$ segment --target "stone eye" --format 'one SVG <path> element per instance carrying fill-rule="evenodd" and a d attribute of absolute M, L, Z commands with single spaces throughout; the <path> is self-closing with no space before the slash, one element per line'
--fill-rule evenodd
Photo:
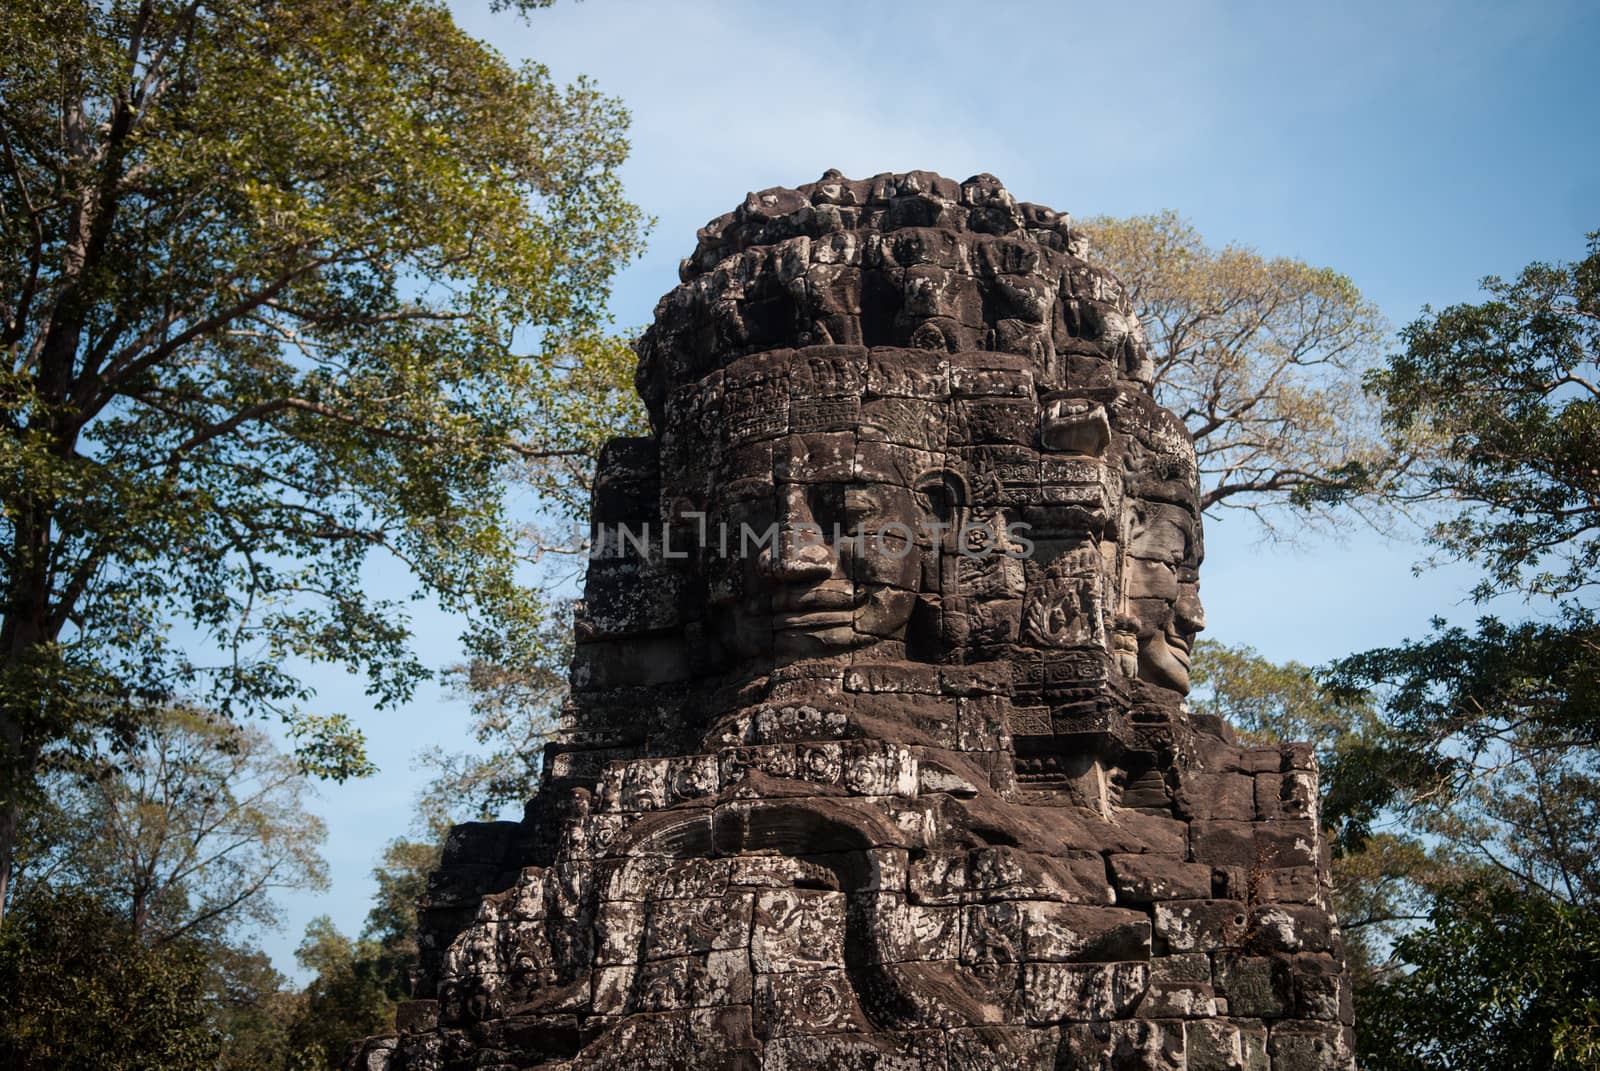
<path fill-rule="evenodd" d="M 877 509 L 877 505 L 870 491 L 863 488 L 847 488 L 844 492 L 842 505 L 845 518 L 848 522 L 858 522 L 872 517 Z"/>
<path fill-rule="evenodd" d="M 806 491 L 807 503 L 813 522 L 821 528 L 824 533 L 831 536 L 834 527 L 847 528 L 851 522 L 849 492 L 839 485 L 821 484 L 808 487 Z"/>

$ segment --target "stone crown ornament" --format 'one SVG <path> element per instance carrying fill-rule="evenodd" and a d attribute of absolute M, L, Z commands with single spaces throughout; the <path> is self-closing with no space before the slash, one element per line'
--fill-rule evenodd
<path fill-rule="evenodd" d="M 761 192 L 707 226 L 636 350 L 652 435 L 612 441 L 599 460 L 593 500 L 594 550 L 577 618 L 571 699 L 524 821 L 457 826 L 422 906 L 421 999 L 402 1006 L 397 1034 L 368 1040 L 351 1061 L 360 1068 L 1043 1068 L 1291 1071 L 1353 1067 L 1349 978 L 1333 913 L 1311 748 L 1240 746 L 1226 725 L 1188 711 L 1190 648 L 1204 621 L 1197 590 L 1203 547 L 1194 446 L 1182 423 L 1153 400 L 1147 344 L 1120 283 L 1097 267 L 1065 214 L 1017 201 L 990 175 L 958 183 L 922 171 L 852 182 L 831 171 L 815 184 Z"/>

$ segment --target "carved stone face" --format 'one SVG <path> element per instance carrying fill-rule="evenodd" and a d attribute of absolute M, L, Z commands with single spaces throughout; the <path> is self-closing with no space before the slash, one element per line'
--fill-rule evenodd
<path fill-rule="evenodd" d="M 1184 507 L 1161 503 L 1139 502 L 1129 542 L 1126 587 L 1130 610 L 1137 623 L 1138 678 L 1186 695 L 1190 687 L 1190 662 L 1194 636 L 1204 628 L 1205 620 L 1198 593 L 1198 567 L 1202 553 L 1195 519 Z"/>
<path fill-rule="evenodd" d="M 729 652 L 746 658 L 771 652 L 777 662 L 851 655 L 877 646 L 902 644 L 919 588 L 927 547 L 915 538 L 919 505 L 911 489 L 880 484 L 856 484 L 839 472 L 807 467 L 814 458 L 803 436 L 788 436 L 774 445 L 771 489 L 766 493 L 731 499 L 711 519 L 717 530 L 729 532 L 730 555 L 713 564 L 720 574 L 712 587 L 710 620 L 716 636 Z M 847 456 L 834 460 L 839 470 L 851 467 L 854 458 Z M 903 656 L 903 647 L 885 652 L 890 657 Z"/>
<path fill-rule="evenodd" d="M 917 471 L 937 463 L 934 453 L 871 439 L 863 430 L 862 396 L 867 373 L 867 350 L 835 348 L 757 354 L 731 363 L 722 376 L 708 379 L 676 398 L 671 436 L 680 457 L 703 474 L 695 487 L 684 487 L 681 497 L 703 513 L 710 538 L 701 559 L 706 585 L 705 625 L 728 663 L 791 662 L 802 659 L 903 659 L 907 629 L 922 583 L 929 547 L 918 523 L 926 510 L 915 490 Z M 922 409 L 937 415 L 941 405 L 932 401 Z"/>
<path fill-rule="evenodd" d="M 1008 661 L 1037 666 L 1039 703 L 1078 703 L 1116 672 L 1184 695 L 1193 636 L 1203 624 L 1197 592 L 1200 545 L 1193 449 L 1181 424 L 1135 388 L 1113 387 L 1042 397 L 1026 362 L 986 353 L 943 356 L 834 347 L 751 355 L 674 397 L 665 471 L 696 473 L 664 498 L 702 515 L 709 535 L 700 563 L 706 601 L 701 611 L 713 663 L 758 665 L 808 660 Z M 1015 524 L 1028 539 L 1025 552 L 1008 534 Z M 971 552 L 997 536 L 985 555 Z"/>
<path fill-rule="evenodd" d="M 1204 623 L 1198 596 L 1198 567 L 1203 554 L 1197 505 L 1197 471 L 1192 444 L 1180 421 L 1141 391 L 1127 388 L 1048 398 L 1041 405 L 1040 447 L 1041 501 L 1075 506 L 1059 514 L 1062 536 L 1086 562 L 1085 546 L 1098 547 L 1100 564 L 1094 590 L 1119 593 L 1121 610 L 1108 653 L 1115 656 L 1123 674 L 1184 695 L 1189 691 L 1189 663 L 1193 639 Z M 1061 559 L 1047 565 L 1047 573 L 1066 563 L 1068 575 L 1083 577 L 1090 571 Z M 1086 620 L 1076 630 L 1080 637 L 1096 634 Z M 1085 544 L 1074 544 L 1073 523 L 1079 524 Z M 1075 601 L 1085 609 L 1095 602 L 1081 597 Z M 1038 616 L 1031 602 L 1024 616 Z M 1046 584 L 1031 589 L 1049 593 Z M 1025 638 L 1040 631 L 1025 629 Z"/>

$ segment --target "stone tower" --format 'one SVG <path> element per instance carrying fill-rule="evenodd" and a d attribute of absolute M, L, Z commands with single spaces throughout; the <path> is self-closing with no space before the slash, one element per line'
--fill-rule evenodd
<path fill-rule="evenodd" d="M 922 171 L 852 182 L 831 171 L 814 184 L 762 192 L 708 225 L 638 346 L 638 379 L 654 433 L 609 444 L 594 487 L 595 548 L 577 621 L 571 702 L 524 821 L 457 827 L 423 905 L 422 999 L 401 1007 L 397 1035 L 367 1040 L 352 1064 L 365 1068 L 1158 1069 L 1284 1071 L 1352 1067 L 1350 987 L 1330 895 L 1311 748 L 1240 747 L 1226 725 L 1193 716 L 1185 705 L 1203 551 L 1194 447 L 1182 423 L 1150 397 L 1152 370 L 1139 324 L 1117 279 L 1097 268 L 1065 215 L 1016 200 L 989 175 L 958 183 Z"/>

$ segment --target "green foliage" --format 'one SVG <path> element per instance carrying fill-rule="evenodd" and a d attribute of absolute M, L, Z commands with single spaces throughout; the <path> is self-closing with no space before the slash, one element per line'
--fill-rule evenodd
<path fill-rule="evenodd" d="M 543 747 L 554 730 L 561 706 L 569 694 L 568 667 L 571 656 L 572 632 L 569 612 L 553 613 L 502 662 L 476 661 L 451 668 L 450 678 L 457 694 L 469 700 L 473 716 L 472 733 L 481 750 L 474 752 L 454 752 L 435 747 L 422 754 L 422 764 L 434 774 L 420 801 L 422 825 L 439 837 L 452 822 L 498 817 L 504 808 L 525 804 L 538 790 Z M 570 603 L 560 603 L 561 610 L 569 610 Z"/>
<path fill-rule="evenodd" d="M 1492 276 L 1482 281 L 1490 301 L 1452 306 L 1436 314 L 1429 310 L 1400 333 L 1406 348 L 1370 377 L 1367 385 L 1383 399 L 1385 423 L 1398 435 L 1425 434 L 1439 445 L 1437 460 L 1420 473 L 1427 492 L 1459 505 L 1458 511 L 1435 527 L 1432 538 L 1443 550 L 1480 563 L 1489 573 L 1480 595 L 1503 589 L 1562 595 L 1593 585 L 1600 551 L 1600 379 L 1600 231 L 1590 235 L 1589 256 L 1573 264 L 1531 263 L 1511 283 Z"/>
<path fill-rule="evenodd" d="M 427 749 L 421 760 L 434 774 L 422 800 L 426 824 L 439 834 L 452 821 L 496 817 L 504 807 L 524 804 L 537 790 L 542 753 L 568 691 L 568 666 L 571 656 L 571 600 L 550 599 L 540 617 L 507 615 L 474 626 L 469 645 L 474 657 L 447 670 L 446 677 L 455 695 L 470 703 L 475 752 Z M 615 339 L 601 339 L 590 345 L 574 347 L 569 359 L 555 366 L 546 406 L 536 418 L 555 448 L 546 458 L 527 459 L 511 474 L 515 482 L 531 490 L 543 505 L 546 524 L 525 526 L 518 534 L 547 589 L 555 589 L 581 576 L 593 466 L 602 446 L 612 437 L 647 433 L 647 417 L 633 381 L 636 359 L 630 348 Z"/>
<path fill-rule="evenodd" d="M 0 886 L 20 806 L 44 748 L 134 726 L 149 706 L 179 695 L 234 719 L 273 712 L 294 725 L 307 767 L 338 779 L 367 770 L 359 733 L 335 712 L 317 711 L 294 666 L 298 660 L 337 662 L 363 674 L 375 707 L 402 702 L 428 670 L 410 646 L 404 604 L 368 594 L 370 569 L 398 565 L 445 607 L 473 620 L 472 642 L 539 618 L 540 600 L 518 581 L 525 550 L 506 503 L 505 478 L 529 465 L 548 492 L 577 475 L 601 421 L 630 419 L 611 385 L 619 352 L 602 338 L 608 279 L 639 248 L 643 221 L 618 186 L 626 113 L 584 81 L 563 89 L 539 66 L 512 67 L 429 0 L 220 0 L 202 4 L 22 0 L 7 7 L 7 44 L 0 61 L 0 472 Z M 547 422 L 583 410 L 568 393 L 593 388 L 602 404 L 592 421 Z"/>
<path fill-rule="evenodd" d="M 1430 843 L 1427 918 L 1396 941 L 1388 970 L 1363 979 L 1357 997 L 1364 1065 L 1379 1069 L 1600 1067 L 1600 745 L 1600 628 L 1588 603 L 1600 558 L 1600 485 L 1593 459 L 1600 454 L 1600 395 L 1594 384 L 1600 349 L 1600 236 L 1591 235 L 1589 257 L 1574 265 L 1531 264 L 1514 281 L 1484 280 L 1489 300 L 1427 313 L 1401 333 L 1406 348 L 1366 380 L 1383 402 L 1385 423 L 1396 436 L 1431 444 L 1414 492 L 1455 506 L 1429 533 L 1439 550 L 1483 567 L 1479 598 L 1502 593 L 1546 599 L 1547 613 L 1517 625 L 1488 616 L 1469 629 L 1435 621 L 1431 636 L 1335 661 L 1325 681 L 1340 698 L 1370 697 L 1381 705 L 1383 723 L 1341 759 L 1342 781 L 1368 815 L 1387 814 Z"/>
<path fill-rule="evenodd" d="M 1460 791 L 1480 771 L 1500 765 L 1509 746 L 1546 751 L 1600 746 L 1600 626 L 1589 611 L 1570 606 L 1556 620 L 1507 625 L 1492 617 L 1482 619 L 1473 631 L 1435 621 L 1433 634 L 1427 639 L 1369 651 L 1335 661 L 1326 676 L 1331 688 L 1346 698 L 1377 691 L 1382 695 L 1390 733 L 1382 748 L 1374 750 L 1372 759 L 1383 763 L 1392 791 L 1420 795 Z"/>
<path fill-rule="evenodd" d="M 546 510 L 558 522 L 587 522 L 594 461 L 609 438 L 648 434 L 647 414 L 633 381 L 637 359 L 630 345 L 616 336 L 576 339 L 546 370 L 548 378 L 541 388 L 541 405 L 531 422 L 541 430 L 546 449 L 542 456 L 523 458 L 514 477 L 535 492 Z M 544 546 L 533 530 L 534 553 L 572 550 L 572 531 L 555 533 L 560 541 Z"/>
<path fill-rule="evenodd" d="M 296 956 L 302 967 L 317 973 L 304 991 L 286 1028 L 290 1069 L 338 1067 L 351 1040 L 392 1029 L 395 1004 L 411 996 L 411 972 L 417 957 L 416 903 L 426 885 L 427 876 L 439 863 L 438 845 L 397 839 L 386 848 L 383 861 L 373 873 L 379 888 L 360 939 L 353 941 L 341 934 L 325 916 L 311 922 Z"/>
<path fill-rule="evenodd" d="M 1395 952 L 1411 969 L 1359 995 L 1358 1043 L 1363 1067 L 1378 1071 L 1426 1071 L 1489 1068 L 1507 1071 L 1571 1071 L 1600 1067 L 1600 914 L 1565 903 L 1505 887 L 1473 885 L 1450 890 L 1436 900 L 1429 922 L 1401 939 Z"/>
<path fill-rule="evenodd" d="M 273 890 L 323 886 L 325 868 L 317 850 L 323 837 L 323 823 L 304 808 L 307 781 L 294 761 L 276 751 L 261 731 L 229 724 L 196 711 L 173 708 L 143 726 L 127 746 L 71 757 L 45 779 L 46 799 L 29 813 L 29 833 L 13 894 L 23 900 L 48 887 L 86 891 L 121 911 L 133 935 L 157 943 L 188 937 L 226 944 L 241 927 L 276 924 Z"/>
<path fill-rule="evenodd" d="M 391 842 L 374 874 L 379 890 L 359 941 L 342 937 L 325 918 L 312 925 L 300 950 L 301 963 L 318 974 L 304 991 L 296 991 L 249 942 L 255 928 L 277 923 L 269 894 L 274 888 L 319 882 L 323 866 L 315 853 L 322 825 L 300 807 L 307 780 L 292 761 L 275 751 L 260 733 L 176 709 L 142 731 L 134 750 L 73 764 L 46 779 L 48 806 L 29 810 L 14 897 L 14 918 L 57 917 L 63 904 L 92 914 L 97 939 L 116 954 L 79 955 L 64 970 L 121 970 L 115 957 L 147 950 L 148 963 L 129 972 L 183 965 L 186 990 L 163 999 L 201 1023 L 222 1051 L 209 1066 L 228 1071 L 295 1071 L 338 1067 L 349 1041 L 390 1028 L 395 1001 L 408 997 L 410 973 L 417 956 L 416 905 L 441 854 L 436 842 Z M 119 989 L 94 997 L 96 981 L 86 976 L 70 984 L 89 1001 L 73 1021 L 88 1034 L 115 1030 L 139 1011 Z M 25 940 L 33 923 L 8 921 L 6 932 Z"/>
<path fill-rule="evenodd" d="M 1394 829 L 1369 831 L 1356 847 L 1337 851 L 1332 861 L 1333 902 L 1346 945 L 1346 955 L 1356 987 L 1358 1024 L 1367 1011 L 1364 1001 L 1380 981 L 1400 969 L 1395 958 L 1395 943 L 1428 916 L 1435 888 L 1461 877 L 1461 871 L 1447 855 L 1434 850 L 1414 831 L 1399 823 Z"/>
<path fill-rule="evenodd" d="M 1156 399 L 1179 415 L 1194 435 L 1200 464 L 1203 507 L 1247 509 L 1270 526 L 1309 520 L 1336 523 L 1340 505 L 1372 519 L 1392 500 L 1394 480 L 1410 461 L 1410 445 L 1385 443 L 1376 409 L 1359 390 L 1360 379 L 1375 361 L 1386 327 L 1380 313 L 1345 275 L 1288 258 L 1269 258 L 1233 245 L 1213 250 L 1189 222 L 1170 211 L 1125 219 L 1093 218 L 1083 222 L 1098 261 L 1112 270 L 1127 287 L 1152 350 Z"/>
<path fill-rule="evenodd" d="M 219 1036 L 221 1051 L 216 1065 L 217 1071 L 278 1071 L 286 1067 L 289 1048 L 289 1027 L 302 1002 L 301 995 L 289 987 L 287 979 L 271 965 L 269 957 L 262 951 L 237 949 L 225 945 L 209 944 L 202 949 L 208 968 L 208 988 L 205 998 L 213 1027 Z"/>
<path fill-rule="evenodd" d="M 288 1026 L 289 1066 L 293 1071 L 339 1067 L 350 1042 L 392 1028 L 395 1002 L 406 994 L 403 986 L 389 970 L 391 966 L 368 941 L 353 941 L 339 933 L 326 916 L 312 922 L 296 955 L 301 967 L 318 972 L 303 994 L 301 1006 Z"/>
<path fill-rule="evenodd" d="M 1596 678 L 1591 626 L 1577 614 L 1560 623 L 1533 623 L 1512 627 L 1486 619 L 1475 632 L 1440 627 L 1427 641 L 1363 654 L 1337 662 L 1331 677 L 1342 691 L 1373 685 L 1384 699 L 1384 724 L 1339 759 L 1336 788 L 1357 800 L 1360 812 L 1407 830 L 1408 854 L 1395 856 L 1386 887 L 1413 911 L 1431 904 L 1422 926 L 1402 929 L 1382 969 L 1358 978 L 1357 1011 L 1366 1066 L 1376 1069 L 1480 1067 L 1600 1067 L 1600 968 L 1595 957 L 1600 925 L 1600 749 L 1595 749 L 1590 711 Z M 1347 839 L 1344 867 L 1393 852 L 1388 837 L 1369 823 Z"/>
<path fill-rule="evenodd" d="M 1247 741 L 1265 744 L 1300 741 L 1313 742 L 1322 756 L 1330 755 L 1339 739 L 1372 719 L 1372 707 L 1363 697 L 1334 695 L 1322 685 L 1313 669 L 1297 662 L 1273 663 L 1248 646 L 1232 646 L 1211 640 L 1200 640 L 1196 646 L 1192 680 L 1195 690 L 1190 703 L 1195 712 L 1222 716 Z"/>
<path fill-rule="evenodd" d="M 442 837 L 427 842 L 402 838 L 391 841 L 386 847 L 381 861 L 372 874 L 377 890 L 363 930 L 363 939 L 373 941 L 387 954 L 408 962 L 416 957 L 417 905 L 426 889 L 428 876 L 438 867 L 442 853 Z"/>
<path fill-rule="evenodd" d="M 187 987 L 164 995 L 180 1030 L 179 1010 L 203 1020 L 222 1052 L 208 1067 L 249 1071 L 286 1067 L 290 1027 L 303 1003 L 263 953 L 248 946 L 256 928 L 277 925 L 274 889 L 321 885 L 324 866 L 317 853 L 323 825 L 302 806 L 308 783 L 296 762 L 275 750 L 261 732 L 177 707 L 152 718 L 127 741 L 96 740 L 97 750 L 86 754 L 54 753 L 40 799 L 25 813 L 12 898 L 13 916 L 54 918 L 67 908 L 82 914 L 104 951 L 63 960 L 62 971 L 156 972 L 153 982 Z M 69 984 L 87 1003 L 75 1012 L 74 1027 L 89 1036 L 120 1030 L 127 1019 L 142 1014 L 133 992 L 114 989 L 85 975 Z"/>
<path fill-rule="evenodd" d="M 55 1071 L 60 1068 L 89 1067 L 118 1071 L 209 1071 L 216 1066 L 220 1040 L 210 1024 L 204 999 L 207 968 L 199 951 L 185 942 L 151 947 L 134 936 L 119 912 L 80 892 L 49 892 L 32 898 L 12 913 L 0 935 L 0 1065 L 20 1071 Z"/>
<path fill-rule="evenodd" d="M 1367 380 L 1383 401 L 1385 423 L 1398 434 L 1433 440 L 1433 463 L 1419 472 L 1426 492 L 1456 503 L 1458 510 L 1435 526 L 1431 537 L 1442 549 L 1479 563 L 1488 574 L 1478 594 L 1519 591 L 1532 595 L 1580 597 L 1592 582 L 1600 547 L 1595 535 L 1600 491 L 1593 459 L 1599 452 L 1600 402 L 1592 375 L 1600 357 L 1600 238 L 1591 235 L 1590 256 L 1576 265 L 1531 264 L 1511 284 L 1492 277 L 1483 281 L 1490 300 L 1427 313 L 1401 333 L 1406 348 Z M 1583 603 L 1569 601 L 1547 618 L 1514 625 L 1485 617 L 1473 631 L 1436 622 L 1431 637 L 1338 660 L 1329 672 L 1330 687 L 1346 698 L 1370 692 L 1382 700 L 1388 732 L 1366 755 L 1373 803 L 1460 799 L 1480 781 L 1529 762 L 1547 764 L 1594 752 L 1600 740 L 1600 627 Z M 1579 780 L 1567 777 L 1564 783 L 1580 796 Z"/>

